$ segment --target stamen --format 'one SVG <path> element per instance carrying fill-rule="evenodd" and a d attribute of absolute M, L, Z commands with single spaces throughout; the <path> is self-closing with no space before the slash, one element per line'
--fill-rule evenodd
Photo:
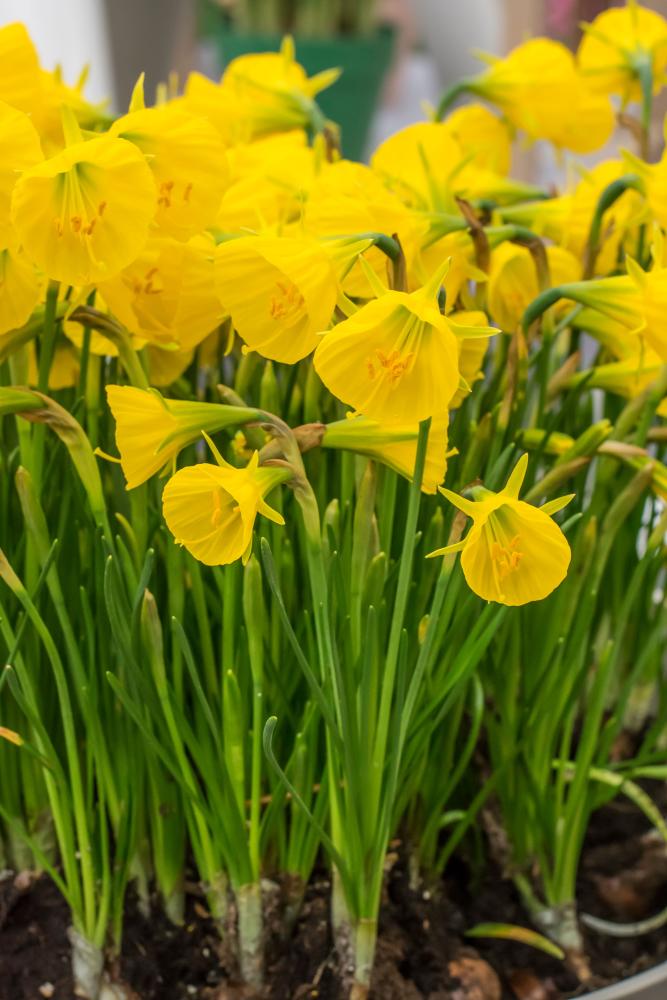
<path fill-rule="evenodd" d="M 411 352 L 402 357 L 399 350 L 395 350 L 387 354 L 380 350 L 375 350 L 375 359 L 372 357 L 367 358 L 366 362 L 369 378 L 374 379 L 377 373 L 374 363 L 376 358 L 380 366 L 384 370 L 392 386 L 396 385 L 409 368 L 415 355 Z"/>
<path fill-rule="evenodd" d="M 277 291 L 271 296 L 269 304 L 269 313 L 272 318 L 276 320 L 284 319 L 301 311 L 304 307 L 305 301 L 298 289 L 291 281 L 278 281 L 275 286 Z"/>

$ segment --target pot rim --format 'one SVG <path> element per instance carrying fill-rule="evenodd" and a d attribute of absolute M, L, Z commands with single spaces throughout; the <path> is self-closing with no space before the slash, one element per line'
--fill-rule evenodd
<path fill-rule="evenodd" d="M 644 996 L 644 990 L 648 991 L 654 988 L 667 983 L 667 961 L 663 961 L 649 969 L 609 986 L 604 987 L 586 995 L 591 1000 L 636 1000 L 658 1000 L 658 993 L 648 993 Z M 666 995 L 661 993 L 660 996 Z"/>

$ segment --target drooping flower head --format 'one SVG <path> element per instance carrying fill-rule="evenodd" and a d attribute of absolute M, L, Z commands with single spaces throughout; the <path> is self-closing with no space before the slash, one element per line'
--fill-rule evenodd
<path fill-rule="evenodd" d="M 503 58 L 487 57 L 489 67 L 485 72 L 467 82 L 469 90 L 496 104 L 505 114 L 511 123 L 533 139 L 548 139 L 556 145 L 581 153 L 593 151 L 604 145 L 614 129 L 614 114 L 610 101 L 591 90 L 585 78 L 578 73 L 573 56 L 563 44 L 544 38 L 538 38 L 522 43 Z"/>
<path fill-rule="evenodd" d="M 249 349 L 275 361 L 293 364 L 310 354 L 319 342 L 318 334 L 327 329 L 335 307 L 338 285 L 331 258 L 317 242 L 308 238 L 265 236 L 247 236 L 221 243 L 216 252 L 216 283 L 221 303 L 231 316 L 235 328 Z"/>
<path fill-rule="evenodd" d="M 258 512 L 278 524 L 284 524 L 284 518 L 266 503 L 264 498 L 275 486 L 289 478 L 291 474 L 283 468 L 258 466 L 258 452 L 255 452 L 248 465 L 241 469 L 231 466 L 217 453 L 218 466 L 205 463 L 181 469 L 168 482 L 163 493 L 163 511 L 166 522 L 177 543 L 183 545 L 196 559 L 207 565 L 225 565 L 242 558 L 245 563 L 250 554 L 254 525 Z"/>
<path fill-rule="evenodd" d="M 462 551 L 461 564 L 466 581 L 473 592 L 486 600 L 512 606 L 521 605 L 547 597 L 565 579 L 571 556 L 570 547 L 563 533 L 551 516 L 570 502 L 574 495 L 564 496 L 538 508 L 518 499 L 527 468 L 528 456 L 524 454 L 516 465 L 503 490 L 496 493 L 478 487 L 479 500 L 467 500 L 444 488 L 439 489 L 448 500 L 473 520 L 473 526 L 464 540 L 429 553 L 433 556 Z"/>
<path fill-rule="evenodd" d="M 225 427 L 251 419 L 255 411 L 224 405 L 165 399 L 157 390 L 144 390 L 129 386 L 108 385 L 106 389 L 108 402 L 116 423 L 116 441 L 128 490 L 137 487 L 170 464 L 182 449 L 206 431 L 213 433 Z"/>
<path fill-rule="evenodd" d="M 19 248 L 15 246 L 0 249 L 0 335 L 23 326 L 39 303 L 42 295 L 43 283 L 33 264 Z"/>
<path fill-rule="evenodd" d="M 444 265 L 425 286 L 415 292 L 386 291 L 378 298 L 369 302 L 323 337 L 315 353 L 314 360 L 315 369 L 326 386 L 335 396 L 369 418 L 388 423 L 413 424 L 429 417 L 444 419 L 450 402 L 459 386 L 459 345 L 450 321 L 440 312 L 437 297 L 447 265 Z"/>
<path fill-rule="evenodd" d="M 272 52 L 239 56 L 230 62 L 219 84 L 214 83 L 197 73 L 190 74 L 185 87 L 184 101 L 193 110 L 210 118 L 228 143 L 248 142 L 256 138 L 293 129 L 309 129 L 321 119 L 321 114 L 314 101 L 316 95 L 334 82 L 340 74 L 339 70 L 327 70 L 309 79 L 301 64 L 296 63 L 293 40 L 288 37 L 283 41 L 280 53 Z"/>
<path fill-rule="evenodd" d="M 11 219 L 26 252 L 47 276 L 67 284 L 80 286 L 110 277 L 133 260 L 145 244 L 156 205 L 155 183 L 141 151 L 125 140 L 103 136 L 86 141 L 75 142 L 56 155 L 26 170 L 17 181 L 12 198 Z"/>
<path fill-rule="evenodd" d="M 621 95 L 624 102 L 641 97 L 640 74 L 644 63 L 645 70 L 651 74 L 654 94 L 664 87 L 667 64 L 667 21 L 657 12 L 641 7 L 633 0 L 628 0 L 627 6 L 621 8 L 615 7 L 599 14 L 591 24 L 584 25 L 584 33 L 577 55 L 579 67 L 592 87 L 601 92 Z"/>
<path fill-rule="evenodd" d="M 219 207 L 227 183 L 228 169 L 225 148 L 217 130 L 207 119 L 193 114 L 179 104 L 166 104 L 150 108 L 144 107 L 141 79 L 135 90 L 136 97 L 129 113 L 116 121 L 110 129 L 110 134 L 133 143 L 145 154 L 156 183 L 158 192 L 156 222 L 163 234 L 186 240 L 211 224 Z"/>
<path fill-rule="evenodd" d="M 153 236 L 132 262 L 112 279 L 100 283 L 99 289 L 108 307 L 130 332 L 149 342 L 162 345 L 176 345 L 183 351 L 192 349 L 220 323 L 224 314 L 215 290 L 214 271 L 214 241 L 206 233 L 184 242 L 168 237 Z"/>

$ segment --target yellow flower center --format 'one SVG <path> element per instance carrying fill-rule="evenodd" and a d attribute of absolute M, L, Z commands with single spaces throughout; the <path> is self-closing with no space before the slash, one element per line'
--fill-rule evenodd
<path fill-rule="evenodd" d="M 86 177 L 85 165 L 77 164 L 74 168 L 58 176 L 61 202 L 61 213 L 54 218 L 53 223 L 57 236 L 61 239 L 68 231 L 82 238 L 92 236 L 107 207 L 107 202 L 103 200 L 96 204 L 92 204 L 90 198 L 85 192 L 83 183 Z"/>
<path fill-rule="evenodd" d="M 511 539 L 507 546 L 502 545 L 498 540 L 494 539 L 490 547 L 491 557 L 494 562 L 499 579 L 503 580 L 510 574 L 518 569 L 523 554 L 518 548 L 521 538 L 517 535 Z"/>
<path fill-rule="evenodd" d="M 276 320 L 283 320 L 303 310 L 305 301 L 295 284 L 287 279 L 276 282 L 273 293 L 270 298 L 269 307 L 269 312 L 271 317 Z"/>
<path fill-rule="evenodd" d="M 373 380 L 379 375 L 388 378 L 392 386 L 396 385 L 409 368 L 415 354 L 411 352 L 403 356 L 398 350 L 394 350 L 387 354 L 380 350 L 375 350 L 374 355 L 367 358 L 366 362 L 369 379 Z"/>
<path fill-rule="evenodd" d="M 213 511 L 211 517 L 211 524 L 213 528 L 218 528 L 229 514 L 235 515 L 240 513 L 240 506 L 229 503 L 232 499 L 229 494 L 218 487 L 213 494 Z"/>
<path fill-rule="evenodd" d="M 272 319 L 285 319 L 290 316 L 293 316 L 302 310 L 305 304 L 303 296 L 299 290 L 293 282 L 286 279 L 283 281 L 277 281 L 274 287 L 273 294 L 269 302 L 269 314 Z"/>
<path fill-rule="evenodd" d="M 175 185 L 175 180 L 163 180 L 159 182 L 158 199 L 158 205 L 164 208 L 168 208 L 172 206 L 173 200 L 176 196 Z M 184 186 L 182 198 L 184 202 L 189 202 L 193 187 L 193 183 L 189 182 Z"/>
<path fill-rule="evenodd" d="M 137 278 L 133 278 L 131 282 L 132 289 L 136 295 L 154 295 L 159 294 L 164 289 L 154 286 L 153 280 L 158 272 L 158 267 L 151 267 L 145 274 L 143 279 Z"/>

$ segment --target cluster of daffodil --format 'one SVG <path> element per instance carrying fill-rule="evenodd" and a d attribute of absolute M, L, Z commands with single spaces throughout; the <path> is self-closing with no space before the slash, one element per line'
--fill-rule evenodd
<path fill-rule="evenodd" d="M 0 28 L 0 578 L 0 629 L 7 666 L 0 680 L 0 813 L 5 867 L 46 869 L 69 902 L 75 984 L 88 998 L 125 996 L 104 961 L 120 948 L 125 888 L 132 879 L 143 909 L 160 904 L 174 923 L 183 921 L 187 856 L 236 966 L 225 971 L 259 994 L 265 975 L 267 908 L 291 934 L 317 856 L 325 857 L 331 873 L 331 922 L 344 994 L 362 1000 L 369 992 L 389 845 L 398 836 L 413 885 L 434 887 L 454 849 L 467 851 L 473 830 L 488 830 L 488 852 L 518 886 L 538 944 L 565 957 L 580 980 L 590 977 L 580 923 L 615 932 L 576 909 L 576 874 L 590 812 L 621 791 L 666 835 L 660 815 L 633 779 L 667 776 L 661 655 L 667 633 L 665 598 L 667 344 L 662 305 L 667 302 L 667 160 L 649 157 L 652 100 L 667 78 L 667 21 L 630 1 L 587 26 L 577 54 L 546 38 L 528 41 L 446 95 L 431 117 L 386 139 L 366 166 L 340 157 L 336 125 L 324 119 L 314 98 L 338 73 L 306 77 L 288 38 L 280 52 L 240 57 L 216 83 L 196 73 L 162 88 L 148 106 L 140 78 L 126 114 L 114 118 L 53 72 L 44 72 L 22 25 Z M 509 175 L 515 135 L 579 154 L 604 147 L 619 119 L 635 149 L 586 169 L 572 162 L 563 192 L 546 192 Z M 451 110 L 463 92 L 476 99 Z"/>

